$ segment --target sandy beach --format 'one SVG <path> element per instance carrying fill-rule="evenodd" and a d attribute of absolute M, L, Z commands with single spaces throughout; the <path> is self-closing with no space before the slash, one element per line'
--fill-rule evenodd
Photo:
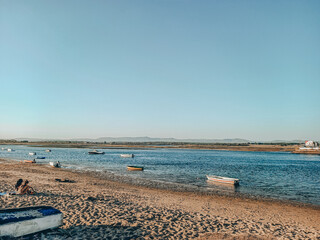
<path fill-rule="evenodd" d="M 320 207 L 285 202 L 239 198 L 224 196 L 208 195 L 185 192 L 178 192 L 148 188 L 110 181 L 90 173 L 76 172 L 64 169 L 52 168 L 47 165 L 21 163 L 11 160 L 0 160 L 0 192 L 12 192 L 14 185 L 19 178 L 28 179 L 37 193 L 33 195 L 13 195 L 0 197 L 0 208 L 10 208 L 43 205 L 53 206 L 64 213 L 64 224 L 60 228 L 31 236 L 32 239 L 320 239 Z M 56 182 L 56 178 L 63 179 L 68 179 L 75 182 Z"/>

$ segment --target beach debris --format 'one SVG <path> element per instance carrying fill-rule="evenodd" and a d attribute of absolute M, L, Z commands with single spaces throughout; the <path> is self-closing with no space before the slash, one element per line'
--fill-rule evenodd
<path fill-rule="evenodd" d="M 64 179 L 64 180 L 56 178 L 55 181 L 60 182 L 72 183 L 76 183 L 75 182 L 74 180 Z"/>
<path fill-rule="evenodd" d="M 89 201 L 96 201 L 98 199 L 94 197 L 92 197 L 91 196 L 86 199 Z"/>

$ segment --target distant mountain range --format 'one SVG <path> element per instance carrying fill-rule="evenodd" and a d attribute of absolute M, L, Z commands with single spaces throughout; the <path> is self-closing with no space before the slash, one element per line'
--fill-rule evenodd
<path fill-rule="evenodd" d="M 116 138 L 110 137 L 100 137 L 102 138 L 88 140 L 90 139 L 84 140 L 85 141 L 104 142 L 180 142 L 201 143 L 245 143 L 249 142 L 248 140 L 236 138 L 234 139 L 186 139 L 166 138 L 161 138 L 141 137 L 120 137 Z M 75 141 L 83 141 L 79 139 Z"/>
<path fill-rule="evenodd" d="M 108 142 L 106 143 L 115 142 L 174 142 L 197 143 L 242 143 L 263 142 L 261 141 L 255 141 L 244 139 L 239 138 L 225 139 L 187 139 L 165 138 L 153 138 L 149 137 L 145 136 L 147 137 L 103 137 L 94 139 L 90 138 L 85 138 L 63 139 L 52 139 L 30 138 L 15 138 L 15 140 L 20 141 L 27 141 L 31 142 L 40 141 L 73 141 L 94 142 Z M 262 141 L 265 143 L 302 143 L 305 141 L 303 140 L 276 140 L 272 141 Z"/>

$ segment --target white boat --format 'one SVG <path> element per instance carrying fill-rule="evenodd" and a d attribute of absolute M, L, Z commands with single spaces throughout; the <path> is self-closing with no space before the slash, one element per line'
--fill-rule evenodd
<path fill-rule="evenodd" d="M 224 177 L 218 176 L 207 176 L 209 175 L 206 176 L 208 180 L 215 182 L 221 183 L 228 184 L 238 185 L 240 180 L 235 178 Z"/>
<path fill-rule="evenodd" d="M 36 152 L 29 152 L 29 155 L 36 155 Z"/>
<path fill-rule="evenodd" d="M 10 209 L 0 209 L 0 238 L 5 237 L 18 237 L 42 231 L 59 227 L 63 224 L 63 214 L 58 210 L 52 207 L 46 206 L 40 206 L 36 207 L 30 207 Z"/>
<path fill-rule="evenodd" d="M 134 154 L 120 154 L 120 157 L 125 158 L 134 158 Z"/>
<path fill-rule="evenodd" d="M 10 149 L 7 149 L 8 152 L 13 152 L 15 150 L 8 148 Z"/>
<path fill-rule="evenodd" d="M 0 149 L 4 150 L 8 150 L 6 148 L 3 147 Z"/>
<path fill-rule="evenodd" d="M 57 162 L 49 162 L 50 166 L 58 168 L 62 167 L 61 166 L 60 162 L 59 161 Z"/>
<path fill-rule="evenodd" d="M 94 150 L 92 151 L 87 152 L 90 154 L 105 154 L 105 152 L 100 152 L 97 150 Z"/>
<path fill-rule="evenodd" d="M 51 152 L 51 150 L 50 149 L 46 149 L 45 152 Z"/>

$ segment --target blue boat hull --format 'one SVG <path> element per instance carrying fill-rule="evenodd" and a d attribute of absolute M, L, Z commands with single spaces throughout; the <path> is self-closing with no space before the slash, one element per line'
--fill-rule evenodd
<path fill-rule="evenodd" d="M 49 229 L 56 228 L 62 225 L 63 215 L 60 211 L 52 207 L 46 206 L 39 206 L 37 207 L 31 207 L 11 209 L 6 209 L 0 210 L 0 237 L 6 236 L 17 237 L 38 232 L 43 231 Z"/>

